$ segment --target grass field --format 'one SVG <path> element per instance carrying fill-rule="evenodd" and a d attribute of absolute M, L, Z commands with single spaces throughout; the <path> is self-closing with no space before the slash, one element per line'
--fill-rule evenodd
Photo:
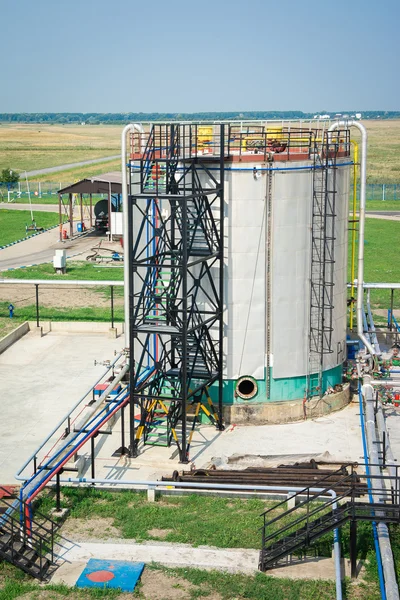
<path fill-rule="evenodd" d="M 378 182 L 387 183 L 400 183 L 400 120 L 374 121 L 363 121 L 367 130 L 369 138 L 368 147 L 368 156 L 367 179 L 370 183 Z M 357 140 L 357 132 L 352 130 L 352 137 Z"/>
<path fill-rule="evenodd" d="M 364 281 L 380 283 L 383 282 L 400 282 L 400 264 L 396 250 L 399 242 L 400 224 L 398 221 L 393 221 L 380 219 L 366 218 L 364 255 L 365 261 Z M 390 305 L 390 290 L 371 290 L 371 300 L 374 308 L 388 308 Z M 395 308 L 400 308 L 400 291 L 396 289 L 394 296 Z M 350 272 L 350 251 L 351 247 L 349 242 L 349 256 L 348 281 L 351 281 Z M 358 254 L 358 244 L 356 247 L 356 257 Z"/>
<path fill-rule="evenodd" d="M 69 125 L 20 124 L 0 124 L 0 170 L 8 167 L 17 171 L 27 171 L 82 161 L 117 154 L 120 150 L 120 140 L 121 126 Z"/>
<path fill-rule="evenodd" d="M 109 600 L 125 600 L 132 598 L 143 600 L 167 600 L 174 598 L 181 600 L 272 600 L 332 600 L 335 596 L 335 582 L 316 580 L 293 580 L 271 577 L 262 573 L 257 573 L 253 576 L 217 572 L 191 568 L 168 568 L 153 564 L 148 564 L 134 593 L 128 594 L 110 588 L 84 589 L 70 588 L 65 585 L 40 585 L 13 567 L 5 563 L 0 563 L 0 600 L 14 600 L 20 598 L 27 600 L 64 600 L 90 600 L 105 598 Z M 348 600 L 358 600 L 362 598 L 370 600 L 379 600 L 380 596 L 378 586 L 373 582 L 362 583 L 345 580 L 344 585 L 344 597 Z"/>
<path fill-rule="evenodd" d="M 0 209 L 0 247 L 22 238 L 29 237 L 26 233 L 25 226 L 30 225 L 32 221 L 30 211 L 20 210 L 14 210 Z M 58 213 L 46 212 L 35 212 L 34 216 L 37 226 L 47 228 L 57 225 L 59 221 Z"/>
<path fill-rule="evenodd" d="M 123 269 L 115 267 L 98 267 L 89 262 L 79 261 L 69 261 L 68 266 L 67 273 L 61 276 L 55 275 L 53 265 L 49 263 L 38 265 L 24 269 L 17 269 L 13 271 L 8 271 L 1 273 L 1 277 L 7 278 L 30 279 L 28 278 L 49 279 L 60 280 L 60 276 L 62 279 L 97 280 L 104 280 L 123 281 Z"/>
<path fill-rule="evenodd" d="M 92 489 L 62 488 L 63 506 L 70 509 L 64 532 L 67 538 L 70 531 L 96 538 L 99 534 L 99 523 L 103 520 L 105 537 L 114 536 L 138 541 L 155 540 L 189 544 L 193 546 L 208 545 L 221 548 L 243 548 L 256 549 L 260 547 L 260 513 L 277 502 L 255 499 L 229 499 L 213 497 L 200 497 L 194 494 L 185 496 L 163 496 L 154 503 L 147 502 L 145 493 L 137 493 L 126 490 L 118 492 L 109 492 Z M 261 572 L 254 577 L 216 573 L 215 577 L 208 573 L 193 569 L 166 569 L 156 566 L 176 577 L 184 577 L 196 585 L 207 583 L 226 600 L 234 598 L 279 598 L 283 599 L 299 598 L 334 598 L 334 582 L 320 582 L 320 588 L 311 581 L 268 580 Z M 363 560 L 369 558 L 369 563 L 366 568 L 365 583 L 361 588 L 370 600 L 380 598 L 377 589 L 377 575 L 370 524 L 364 523 L 359 526 L 358 558 Z M 316 545 L 319 556 L 331 556 L 332 534 L 328 534 L 319 540 Z M 38 508 L 46 515 L 55 505 L 54 491 L 38 500 Z M 349 555 L 349 526 L 344 526 L 340 532 L 344 557 Z M 349 582 L 345 583 L 347 599 L 357 598 Z M 398 532 L 396 527 L 392 532 L 396 540 Z M 114 527 L 113 532 L 107 531 L 107 526 Z M 188 594 L 188 598 L 200 597 Z"/>
<path fill-rule="evenodd" d="M 0 170 L 8 167 L 20 171 L 37 169 L 66 164 L 116 154 L 120 151 L 120 137 L 122 126 L 90 125 L 0 124 Z M 363 122 L 369 134 L 368 155 L 368 182 L 400 183 L 400 120 L 368 120 Z M 72 179 L 79 178 L 91 173 L 96 175 L 95 168 L 82 171 L 83 175 L 77 171 Z M 358 131 L 354 129 L 351 135 L 357 141 L 361 140 Z M 54 179 L 52 174 L 50 181 L 58 181 L 59 174 Z M 96 172 L 99 173 L 114 169 L 114 167 Z M 61 179 L 66 177 L 66 171 Z"/>

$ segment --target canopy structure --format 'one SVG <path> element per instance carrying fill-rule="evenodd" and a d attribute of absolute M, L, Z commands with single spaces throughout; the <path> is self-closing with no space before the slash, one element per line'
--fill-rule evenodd
<path fill-rule="evenodd" d="M 111 198 L 113 194 L 122 194 L 122 177 L 120 172 L 110 172 L 89 178 L 85 178 L 59 190 L 59 218 L 60 240 L 62 239 L 63 219 L 63 212 L 67 216 L 69 224 L 69 236 L 72 237 L 74 232 L 73 225 L 74 218 L 73 215 L 76 204 L 75 197 L 79 196 L 79 207 L 80 211 L 79 215 L 78 222 L 84 223 L 85 219 L 85 209 L 88 217 L 88 227 L 93 228 L 93 211 L 92 198 L 93 194 L 107 194 L 108 198 L 109 214 L 111 214 Z M 86 199 L 83 198 L 86 194 Z"/>

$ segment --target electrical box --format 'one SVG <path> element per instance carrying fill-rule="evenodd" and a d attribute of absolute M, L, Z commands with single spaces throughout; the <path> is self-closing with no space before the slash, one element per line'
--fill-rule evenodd
<path fill-rule="evenodd" d="M 53 258 L 53 265 L 55 270 L 57 274 L 62 274 L 66 273 L 66 250 L 61 249 L 57 249 Z"/>

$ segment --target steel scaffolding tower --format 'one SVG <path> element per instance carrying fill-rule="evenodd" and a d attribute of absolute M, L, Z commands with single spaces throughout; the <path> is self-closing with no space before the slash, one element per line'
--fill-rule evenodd
<path fill-rule="evenodd" d="M 131 390 L 136 388 L 136 381 L 143 369 L 152 369 L 153 377 L 131 400 L 130 455 L 137 456 L 138 443 L 169 446 L 173 441 L 177 444 L 181 462 L 187 462 L 195 424 L 201 411 L 220 429 L 222 428 L 223 296 L 223 247 L 224 169 L 224 125 L 218 126 L 206 144 L 198 134 L 197 124 L 158 124 L 153 126 L 136 170 L 131 163 L 131 193 L 129 199 L 129 232 L 128 241 L 129 263 L 132 269 L 130 281 L 130 371 Z M 219 404 L 216 411 L 210 396 L 210 387 Z"/>
<path fill-rule="evenodd" d="M 315 140 L 313 175 L 312 217 L 311 238 L 310 306 L 308 371 L 307 382 L 307 398 L 323 395 L 323 359 L 325 354 L 332 353 L 333 312 L 334 306 L 333 297 L 334 293 L 335 235 L 336 172 L 337 168 L 336 164 L 341 132 L 337 131 L 333 133 L 325 133 L 320 141 Z"/>

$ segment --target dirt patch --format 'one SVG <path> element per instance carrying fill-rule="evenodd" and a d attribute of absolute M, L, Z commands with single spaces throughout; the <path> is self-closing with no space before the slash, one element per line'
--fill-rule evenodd
<path fill-rule="evenodd" d="M 191 591 L 196 588 L 185 579 L 177 577 L 170 577 L 160 571 L 152 570 L 145 570 L 141 577 L 142 586 L 141 591 L 145 598 L 149 600 L 189 600 L 191 596 Z"/>
<path fill-rule="evenodd" d="M 121 530 L 113 525 L 113 518 L 68 518 L 62 528 L 62 533 L 65 537 L 79 541 L 88 541 L 92 539 L 121 538 Z"/>
<path fill-rule="evenodd" d="M 100 307 L 106 307 L 110 305 L 110 301 L 103 292 L 91 289 L 68 287 L 51 287 L 46 288 L 45 285 L 41 285 L 39 291 L 39 298 L 40 306 L 46 307 L 63 308 L 84 308 L 89 306 Z M 31 285 L 9 285 L 5 284 L 0 287 L 0 301 L 11 301 L 16 308 L 31 305 L 35 303 L 35 288 Z M 123 304 L 123 299 L 115 296 L 115 305 Z"/>
<path fill-rule="evenodd" d="M 66 597 L 55 591 L 39 589 L 34 591 L 29 592 L 18 597 L 21 600 L 58 600 Z"/>
<path fill-rule="evenodd" d="M 152 529 L 147 531 L 148 535 L 155 538 L 165 539 L 173 530 L 174 529 L 167 529 L 169 528 L 163 529 L 154 528 Z"/>
<path fill-rule="evenodd" d="M 157 505 L 171 508 L 179 508 L 181 505 L 179 503 L 169 502 L 161 500 L 157 500 Z"/>

